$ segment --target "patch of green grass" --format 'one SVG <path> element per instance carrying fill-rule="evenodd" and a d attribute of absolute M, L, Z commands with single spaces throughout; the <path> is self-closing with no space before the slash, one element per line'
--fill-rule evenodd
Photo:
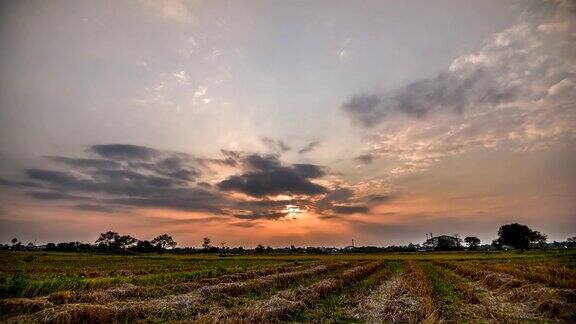
<path fill-rule="evenodd" d="M 127 283 L 142 286 L 157 286 L 172 283 L 185 282 L 197 280 L 203 278 L 212 277 L 244 271 L 248 268 L 261 268 L 262 265 L 254 263 L 249 266 L 226 266 L 219 264 L 206 265 L 204 269 L 194 271 L 172 272 L 144 275 L 103 277 L 97 278 L 85 278 L 75 275 L 55 275 L 38 279 L 28 279 L 22 274 L 9 275 L 5 274 L 0 278 L 0 296 L 5 297 L 29 297 L 42 296 L 51 293 L 64 290 L 91 290 L 108 288 Z M 276 263 L 275 267 L 283 266 L 287 265 L 287 263 Z"/>
<path fill-rule="evenodd" d="M 273 284 L 272 286 L 262 290 L 254 290 L 242 295 L 238 297 L 226 297 L 222 299 L 209 301 L 209 302 L 216 303 L 229 309 L 265 300 L 283 290 L 290 289 L 297 287 L 301 287 L 310 286 L 318 282 L 323 279 L 331 276 L 342 271 L 342 268 L 330 270 L 324 273 L 311 275 L 311 276 L 300 278 L 295 282 L 279 284 Z"/>
<path fill-rule="evenodd" d="M 422 267 L 430 280 L 435 293 L 435 298 L 436 306 L 438 309 L 442 318 L 451 320 L 455 322 L 460 322 L 469 320 L 462 310 L 464 303 L 457 290 L 447 279 L 438 272 L 442 270 L 435 268 L 433 264 L 426 262 L 424 262 Z"/>
<path fill-rule="evenodd" d="M 326 322 L 343 323 L 358 322 L 358 320 L 350 316 L 349 308 L 356 306 L 365 295 L 374 287 L 402 270 L 403 266 L 403 262 L 387 262 L 384 268 L 362 280 L 347 287 L 343 292 L 330 294 L 323 299 L 319 301 L 312 308 L 300 311 L 292 316 L 291 320 L 298 322 Z"/>

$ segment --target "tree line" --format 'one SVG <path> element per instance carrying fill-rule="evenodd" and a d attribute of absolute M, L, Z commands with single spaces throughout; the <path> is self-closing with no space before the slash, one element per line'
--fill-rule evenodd
<path fill-rule="evenodd" d="M 508 249 L 512 248 L 522 250 L 547 247 L 547 236 L 537 231 L 531 229 L 525 225 L 515 223 L 501 226 L 498 232 L 498 239 L 492 241 L 492 243 L 484 248 L 497 249 Z M 467 245 L 467 250 L 478 250 L 481 243 L 480 239 L 474 236 L 465 237 L 463 241 L 457 235 L 442 235 L 434 237 L 430 234 L 430 238 L 423 244 L 424 249 L 438 251 L 453 251 L 464 250 L 463 242 Z M 568 240 L 573 240 L 573 238 Z"/>
<path fill-rule="evenodd" d="M 71 252 L 81 252 L 85 251 L 125 253 L 130 252 L 148 253 L 157 252 L 190 253 L 217 253 L 223 256 L 227 254 L 262 253 L 360 253 L 393 252 L 440 251 L 483 250 L 517 249 L 524 250 L 535 248 L 547 248 L 576 247 L 576 237 L 569 238 L 564 242 L 546 243 L 547 239 L 546 235 L 531 229 L 525 225 L 515 223 L 501 226 L 498 231 L 498 238 L 490 244 L 482 245 L 480 239 L 474 236 L 469 236 L 462 239 L 457 235 L 442 235 L 428 238 L 423 244 L 410 244 L 403 246 L 389 246 L 385 247 L 367 246 L 348 246 L 343 248 L 319 247 L 296 247 L 292 244 L 290 247 L 274 248 L 260 244 L 253 248 L 229 247 L 223 242 L 218 246 L 213 245 L 211 238 L 205 237 L 202 241 L 202 248 L 186 247 L 177 248 L 177 244 L 169 234 L 161 234 L 151 240 L 140 240 L 129 235 L 122 235 L 116 232 L 110 231 L 100 234 L 94 244 L 78 242 L 49 243 L 39 248 L 31 243 L 24 245 L 15 238 L 11 240 L 12 245 L 1 245 L 1 249 L 22 250 L 37 250 Z"/>
<path fill-rule="evenodd" d="M 156 252 L 162 252 L 175 248 L 177 244 L 171 236 L 167 234 L 161 234 L 151 240 L 140 240 L 129 235 L 121 235 L 117 232 L 110 231 L 100 234 L 94 244 L 86 243 L 77 241 L 73 242 L 47 243 L 42 250 L 49 251 L 74 252 L 92 251 L 99 252 L 122 252 L 127 251 L 147 253 Z M 31 243 L 27 245 L 23 245 L 16 237 L 11 240 L 12 244 L 9 249 L 16 250 L 34 250 L 36 246 Z"/>

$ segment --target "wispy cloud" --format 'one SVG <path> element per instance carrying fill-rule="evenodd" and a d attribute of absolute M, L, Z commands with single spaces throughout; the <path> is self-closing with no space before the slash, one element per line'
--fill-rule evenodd
<path fill-rule="evenodd" d="M 448 156 L 457 154 L 475 147 L 492 148 L 507 144 L 518 150 L 535 150 L 546 147 L 558 141 L 573 141 L 576 137 L 576 112 L 571 108 L 576 99 L 576 51 L 574 46 L 576 31 L 574 4 L 570 2 L 555 1 L 546 3 L 540 3 L 520 17 L 514 26 L 491 37 L 479 51 L 456 58 L 449 68 L 434 77 L 420 80 L 386 93 L 364 93 L 353 96 L 341 106 L 358 125 L 375 130 L 367 139 L 367 152 L 357 158 L 360 162 L 369 163 L 378 158 L 385 158 L 398 161 L 402 164 L 391 171 L 395 174 L 422 170 Z"/>
<path fill-rule="evenodd" d="M 318 141 L 312 141 L 298 151 L 299 154 L 305 154 L 310 152 L 316 149 L 320 144 L 320 142 Z"/>
<path fill-rule="evenodd" d="M 164 0 L 160 1 L 148 0 L 141 0 L 141 3 L 154 15 L 160 18 L 164 19 L 168 21 L 174 22 L 182 26 L 187 26 L 194 22 L 195 18 L 192 12 L 189 8 L 189 1 L 188 4 L 184 1 L 180 0 Z"/>

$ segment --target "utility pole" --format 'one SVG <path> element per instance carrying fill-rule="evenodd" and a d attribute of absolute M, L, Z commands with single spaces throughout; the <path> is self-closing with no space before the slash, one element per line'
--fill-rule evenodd
<path fill-rule="evenodd" d="M 352 239 L 352 247 L 356 247 L 354 245 L 354 239 Z"/>

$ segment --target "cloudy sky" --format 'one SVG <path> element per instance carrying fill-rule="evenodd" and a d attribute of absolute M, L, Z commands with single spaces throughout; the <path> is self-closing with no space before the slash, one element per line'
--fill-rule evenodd
<path fill-rule="evenodd" d="M 101 231 L 112 230 L 146 239 L 167 231 L 182 245 L 200 245 L 203 236 L 232 245 L 309 245 L 346 246 L 354 239 L 357 245 L 386 245 L 425 241 L 425 233 L 477 235 L 486 243 L 495 238 L 499 225 L 518 221 L 549 235 L 551 240 L 563 240 L 576 233 L 576 6 L 573 1 L 446 0 L 424 1 L 56 1 L 8 0 L 0 4 L 0 242 L 16 236 L 24 241 L 93 241 Z"/>

